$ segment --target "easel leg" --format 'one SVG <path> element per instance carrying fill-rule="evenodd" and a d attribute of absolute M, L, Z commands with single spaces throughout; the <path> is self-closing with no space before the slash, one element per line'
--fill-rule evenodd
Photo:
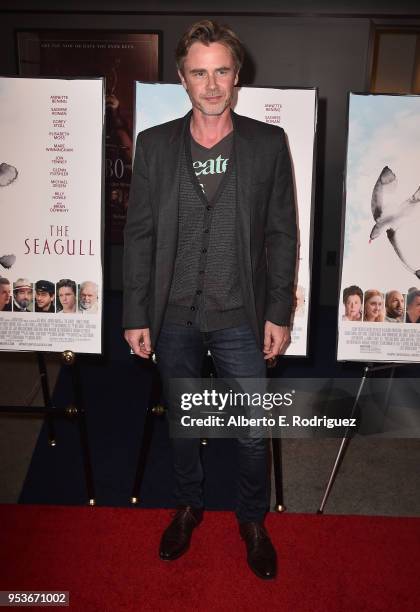
<path fill-rule="evenodd" d="M 145 470 L 146 463 L 150 447 L 153 434 L 155 414 L 154 411 L 154 406 L 150 404 L 146 413 L 143 435 L 141 441 L 138 461 L 131 499 L 130 500 L 132 504 L 137 504 L 139 501 L 139 496 Z"/>
<path fill-rule="evenodd" d="M 343 437 L 328 481 L 321 504 L 317 512 L 318 514 L 322 514 L 336 477 L 341 464 L 350 441 L 349 432 L 349 428 L 347 428 Z M 362 391 L 367 377 L 372 366 L 368 365 L 364 368 L 364 373 L 359 386 L 358 392 L 354 401 L 351 413 L 350 418 L 354 417 L 359 400 Z"/>
<path fill-rule="evenodd" d="M 143 433 L 141 438 L 139 454 L 137 464 L 136 473 L 131 496 L 130 501 L 133 505 L 139 503 L 139 497 L 147 460 L 151 444 L 156 416 L 161 416 L 166 412 L 161 402 L 162 391 L 160 378 L 155 364 L 153 368 L 152 387 L 148 407 L 145 418 Z M 152 360 L 155 362 L 155 358 Z"/>
<path fill-rule="evenodd" d="M 88 501 L 89 505 L 95 505 L 96 501 L 95 496 L 93 474 L 90 456 L 85 413 L 83 402 L 83 397 L 78 366 L 75 355 L 72 351 L 66 351 L 61 355 L 65 364 L 71 367 L 75 407 L 74 413 L 77 418 L 79 430 L 84 467 L 86 484 L 88 496 Z"/>
<path fill-rule="evenodd" d="M 37 358 L 42 390 L 43 396 L 44 404 L 48 411 L 46 415 L 46 419 L 48 432 L 48 444 L 53 447 L 56 445 L 54 418 L 51 410 L 53 409 L 52 403 L 48 380 L 48 376 L 44 354 L 39 352 L 36 353 Z"/>

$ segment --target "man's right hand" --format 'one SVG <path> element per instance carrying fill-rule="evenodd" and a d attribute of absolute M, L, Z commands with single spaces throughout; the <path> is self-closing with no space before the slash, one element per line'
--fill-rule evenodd
<path fill-rule="evenodd" d="M 147 359 L 149 358 L 152 352 L 151 341 L 150 336 L 150 332 L 149 328 L 144 328 L 140 329 L 133 329 L 125 330 L 124 337 L 127 342 L 135 354 L 140 357 Z"/>

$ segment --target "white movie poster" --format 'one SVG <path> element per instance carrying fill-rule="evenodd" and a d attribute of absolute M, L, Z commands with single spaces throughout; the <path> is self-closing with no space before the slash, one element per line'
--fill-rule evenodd
<path fill-rule="evenodd" d="M 70 350 L 79 353 L 101 353 L 102 285 L 102 152 L 104 107 L 103 79 L 76 80 L 29 78 L 0 78 L 0 349 L 10 351 L 44 351 L 59 352 Z"/>
<path fill-rule="evenodd" d="M 311 239 L 313 174 L 317 103 L 317 92 L 313 89 L 285 89 L 241 87 L 236 89 L 236 98 L 233 105 L 235 112 L 265 122 L 281 126 L 285 130 L 292 160 L 297 202 L 300 246 L 296 284 L 296 305 L 292 325 L 292 341 L 286 352 L 287 355 L 307 356 L 308 321 L 311 274 L 312 243 Z M 147 128 L 184 116 L 191 108 L 191 103 L 181 84 L 149 84 L 136 82 L 136 102 L 135 135 Z"/>
<path fill-rule="evenodd" d="M 338 329 L 337 360 L 357 360 L 369 362 L 420 362 L 420 356 L 420 171 L 420 96 L 408 95 L 372 95 L 350 94 L 347 163 L 345 183 L 345 210 Z"/>

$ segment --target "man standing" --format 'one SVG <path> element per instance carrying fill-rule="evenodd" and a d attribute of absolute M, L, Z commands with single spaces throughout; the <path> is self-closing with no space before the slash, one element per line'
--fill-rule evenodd
<path fill-rule="evenodd" d="M 40 280 L 35 283 L 35 312 L 51 313 L 55 313 L 55 286 L 52 282 L 45 280 Z"/>
<path fill-rule="evenodd" d="M 266 374 L 266 361 L 279 355 L 290 341 L 289 325 L 293 299 L 293 287 L 296 256 L 296 221 L 290 160 L 283 130 L 233 113 L 229 108 L 243 58 L 243 48 L 235 33 L 228 28 L 207 20 L 194 24 L 181 38 L 176 51 L 178 73 L 192 103 L 192 111 L 185 117 L 147 130 L 138 136 L 125 235 L 124 275 L 124 336 L 136 355 L 147 359 L 155 350 L 165 395 L 171 378 L 196 378 L 200 376 L 203 357 L 210 350 L 218 375 L 227 378 L 242 377 L 263 378 Z M 239 476 L 236 513 L 242 538 L 246 541 L 248 565 L 260 578 L 274 578 L 276 574 L 276 554 L 263 523 L 269 500 L 267 439 L 254 437 L 238 439 Z M 172 439 L 177 513 L 163 535 L 160 546 L 160 557 L 165 560 L 176 559 L 188 550 L 193 529 L 201 522 L 203 513 L 202 481 L 203 476 L 199 453 L 199 439 Z"/>

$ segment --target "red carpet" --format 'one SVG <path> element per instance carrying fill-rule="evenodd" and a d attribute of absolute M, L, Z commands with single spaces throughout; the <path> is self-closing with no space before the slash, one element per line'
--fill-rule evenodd
<path fill-rule="evenodd" d="M 207 512 L 203 523 L 194 534 L 191 550 L 186 556 L 172 563 L 161 562 L 157 556 L 158 541 L 169 516 L 169 511 L 109 508 L 2 505 L 0 509 L 1 530 L 0 541 L 0 590 L 70 590 L 70 609 L 83 612 L 98 611 L 226 611 L 345 612 L 418 612 L 420 603 L 420 518 L 295 515 L 268 515 L 267 524 L 279 554 L 280 574 L 275 582 L 259 581 L 246 567 L 243 543 L 239 540 L 234 515 L 222 512 Z"/>

